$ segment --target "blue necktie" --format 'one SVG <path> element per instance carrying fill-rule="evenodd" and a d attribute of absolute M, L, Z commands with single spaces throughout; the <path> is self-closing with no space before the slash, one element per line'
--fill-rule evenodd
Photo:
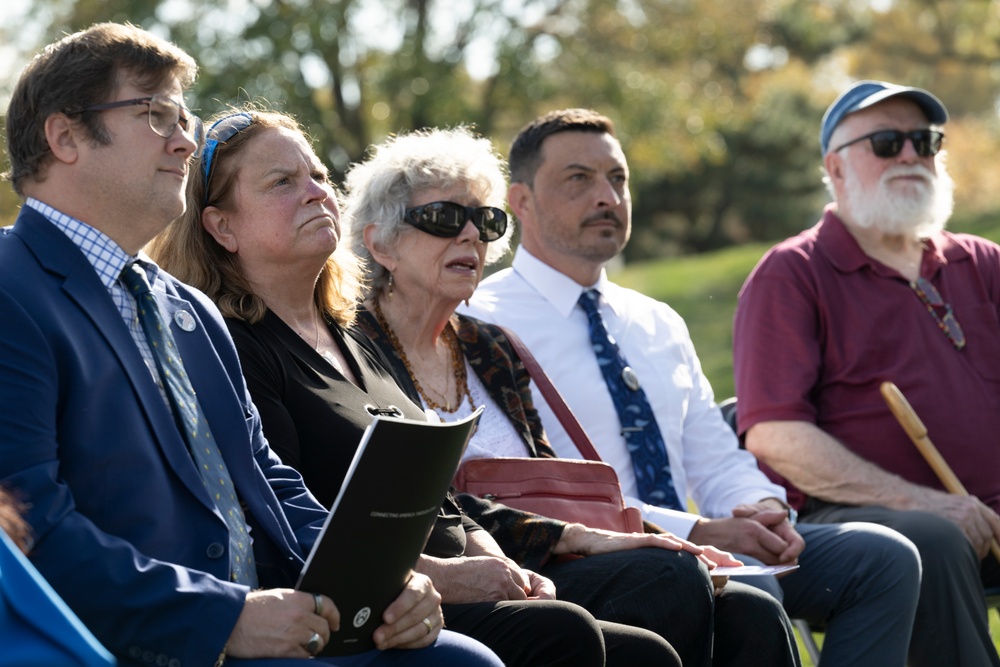
<path fill-rule="evenodd" d="M 609 391 L 614 402 L 628 450 L 631 456 L 640 498 L 647 503 L 676 510 L 683 510 L 674 487 L 664 441 L 651 407 L 635 373 L 628 365 L 617 344 L 608 332 L 598 309 L 599 291 L 592 289 L 582 292 L 578 302 L 588 316 L 591 343 Z"/>
<path fill-rule="evenodd" d="M 145 272 L 138 264 L 133 262 L 126 266 L 121 275 L 123 282 L 136 299 L 138 318 L 149 343 L 181 432 L 191 451 L 205 486 L 225 520 L 229 530 L 230 573 L 233 581 L 257 588 L 257 579 L 252 547 L 245 520 L 232 481 L 185 370 L 170 329 L 163 320 Z"/>

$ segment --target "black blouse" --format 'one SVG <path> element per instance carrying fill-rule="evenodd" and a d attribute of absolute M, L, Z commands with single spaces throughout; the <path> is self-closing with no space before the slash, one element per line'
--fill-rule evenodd
<path fill-rule="evenodd" d="M 297 469 L 303 476 L 306 485 L 322 504 L 329 508 L 335 500 L 363 433 L 373 418 L 373 409 L 398 408 L 406 418 L 424 420 L 425 414 L 398 386 L 382 353 L 359 332 L 328 322 L 328 328 L 360 385 L 353 384 L 270 310 L 255 324 L 227 317 L 227 323 L 237 348 L 249 391 L 262 419 L 263 431 L 273 451 L 287 464 Z M 449 493 L 424 552 L 430 555 L 445 557 L 462 555 L 465 548 L 465 531 L 478 529 L 477 524 L 464 517 Z"/>

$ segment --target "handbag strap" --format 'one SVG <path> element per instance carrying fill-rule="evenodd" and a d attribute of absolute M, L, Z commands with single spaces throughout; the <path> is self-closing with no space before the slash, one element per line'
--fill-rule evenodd
<path fill-rule="evenodd" d="M 530 351 L 516 334 L 506 327 L 499 327 L 509 341 L 531 377 L 558 419 L 560 423 L 584 458 L 593 461 L 601 461 L 600 457 L 583 428 L 558 390 L 553 384 Z"/>

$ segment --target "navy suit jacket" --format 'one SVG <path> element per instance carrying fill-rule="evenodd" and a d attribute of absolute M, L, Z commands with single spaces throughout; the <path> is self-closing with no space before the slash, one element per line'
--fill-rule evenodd
<path fill-rule="evenodd" d="M 168 408 L 112 300 L 85 256 L 60 230 L 28 206 L 23 208 L 14 226 L 0 232 L 0 483 L 18 491 L 29 507 L 26 513 L 37 543 L 29 556 L 36 567 L 104 645 L 126 663 L 210 664 L 221 651 L 241 611 L 247 588 L 228 581 L 228 536 L 226 524 L 209 497 Z M 217 309 L 203 294 L 162 273 L 167 293 L 158 292 L 184 362 L 246 512 L 262 587 L 292 586 L 327 513 L 307 491 L 299 474 L 273 456 L 262 434 L 259 417 L 247 393 L 234 346 Z M 194 316 L 195 328 L 188 332 L 175 325 L 174 314 L 183 310 Z"/>

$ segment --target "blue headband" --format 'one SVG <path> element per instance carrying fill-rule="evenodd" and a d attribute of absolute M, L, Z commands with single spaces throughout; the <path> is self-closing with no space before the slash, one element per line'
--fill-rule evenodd
<path fill-rule="evenodd" d="M 206 133 L 206 140 L 202 160 L 202 169 L 204 185 L 204 204 L 208 204 L 209 186 L 210 175 L 212 171 L 214 154 L 219 145 L 225 143 L 241 131 L 253 124 L 254 118 L 246 112 L 238 112 L 223 117 L 215 122 Z"/>

